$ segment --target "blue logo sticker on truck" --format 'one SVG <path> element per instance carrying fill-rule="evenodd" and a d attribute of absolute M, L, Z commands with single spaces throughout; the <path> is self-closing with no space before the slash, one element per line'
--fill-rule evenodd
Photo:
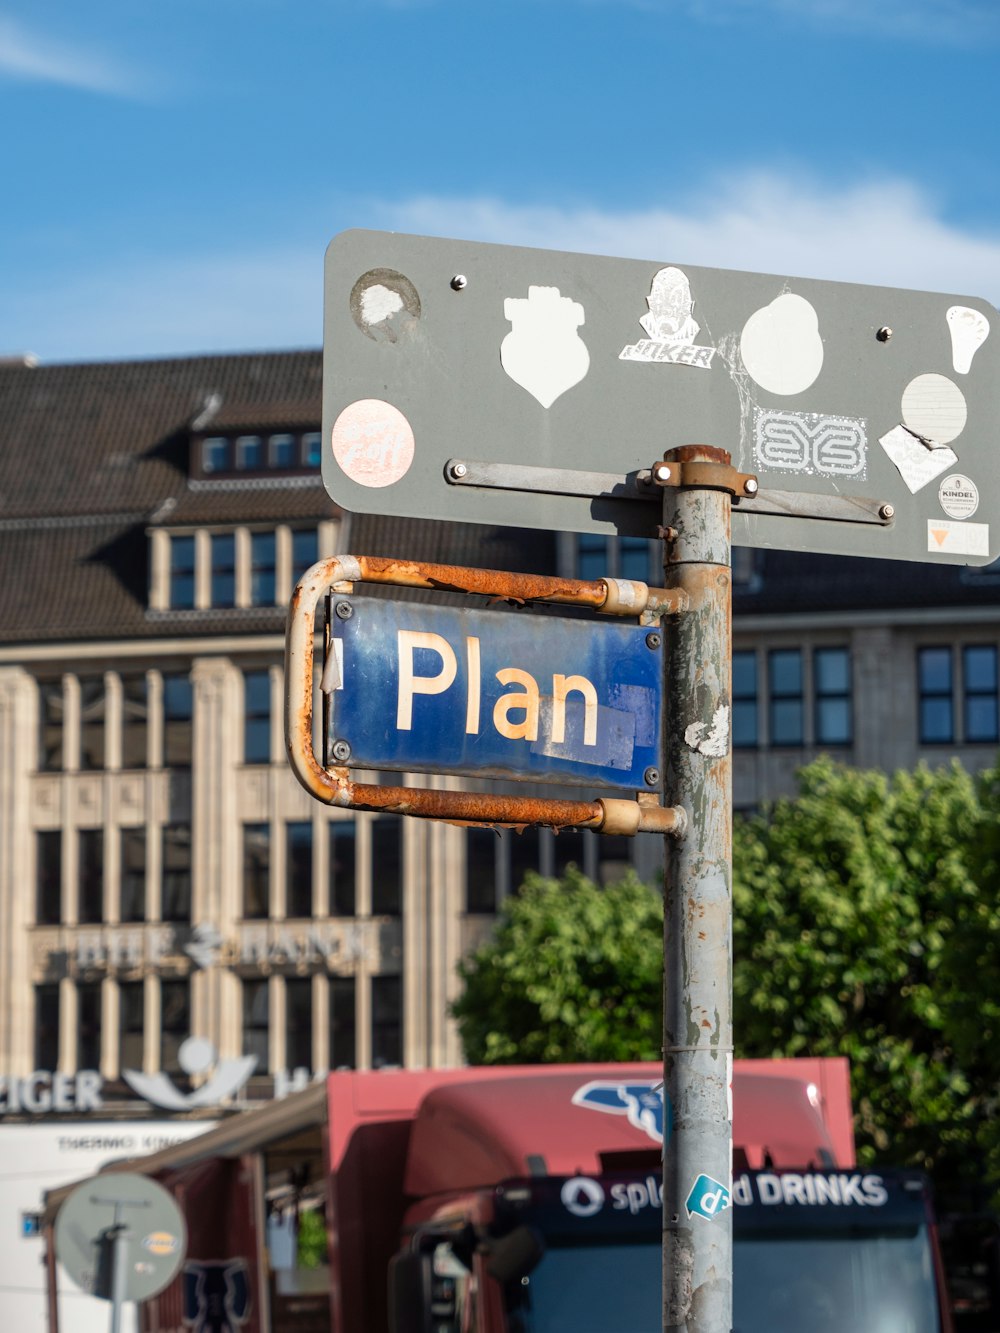
<path fill-rule="evenodd" d="M 573 1094 L 572 1104 L 607 1113 L 626 1116 L 629 1124 L 646 1134 L 649 1139 L 658 1144 L 669 1141 L 672 1124 L 672 1114 L 668 1098 L 664 1114 L 665 1101 L 662 1083 L 651 1079 L 645 1081 L 619 1082 L 604 1080 L 596 1080 L 583 1085 Z"/>
<path fill-rule="evenodd" d="M 688 1217 L 698 1216 L 706 1220 L 712 1220 L 731 1206 L 730 1190 L 723 1184 L 705 1174 L 700 1174 L 696 1180 L 686 1200 Z"/>

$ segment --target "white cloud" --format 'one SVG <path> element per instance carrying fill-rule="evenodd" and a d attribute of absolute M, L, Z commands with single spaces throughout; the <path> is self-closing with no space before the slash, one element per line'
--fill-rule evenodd
<path fill-rule="evenodd" d="M 132 97 L 140 90 L 135 75 L 98 52 L 36 35 L 12 20 L 0 16 L 0 79 L 5 76 L 23 81 L 53 84 L 97 93 Z"/>
<path fill-rule="evenodd" d="M 514 205 L 495 200 L 423 197 L 379 206 L 377 226 L 417 233 L 749 271 L 975 295 L 1000 303 L 1000 232 L 979 235 L 941 219 L 926 196 L 906 181 L 889 181 L 838 189 L 761 172 L 733 178 L 683 207 L 623 211 Z"/>

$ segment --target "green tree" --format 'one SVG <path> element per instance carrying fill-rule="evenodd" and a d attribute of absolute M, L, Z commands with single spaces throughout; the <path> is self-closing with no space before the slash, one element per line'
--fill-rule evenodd
<path fill-rule="evenodd" d="M 892 775 L 848 769 L 823 758 L 799 772 L 799 796 L 734 825 L 734 1021 L 739 1053 L 748 1056 L 845 1055 L 851 1064 L 859 1157 L 863 1162 L 878 1159 L 927 1167 L 953 1192 L 981 1170 L 978 1154 L 996 1081 L 996 1057 L 984 1082 L 983 1029 L 977 1015 L 980 978 L 969 969 L 970 927 L 974 933 L 988 897 L 977 850 L 988 818 L 974 780 L 957 764 L 933 772 L 925 767 Z M 1000 1182 L 1000 1158 L 989 1169 Z"/>
<path fill-rule="evenodd" d="M 562 880 L 549 880 L 530 873 L 521 891 L 506 901 L 493 937 L 458 967 L 465 990 L 453 1007 L 466 1057 L 471 1063 L 488 1064 L 657 1059 L 661 1048 L 662 897 L 631 875 L 602 890 L 571 866 Z"/>

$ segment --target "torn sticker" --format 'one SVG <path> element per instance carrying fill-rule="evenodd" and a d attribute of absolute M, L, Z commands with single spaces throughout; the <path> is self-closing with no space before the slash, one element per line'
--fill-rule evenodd
<path fill-rule="evenodd" d="M 982 523 L 957 522 L 944 519 L 928 519 L 927 524 L 927 548 L 929 553 L 934 554 L 977 556 L 988 557 L 990 553 L 989 548 L 989 525 Z"/>
<path fill-rule="evenodd" d="M 657 363 L 678 364 L 702 368 L 710 368 L 716 348 L 695 344 L 701 327 L 693 317 L 693 300 L 688 278 L 679 268 L 665 266 L 654 275 L 647 300 L 648 310 L 638 321 L 649 337 L 622 348 L 618 359 Z"/>
<path fill-rule="evenodd" d="M 692 749 L 709 757 L 722 757 L 728 753 L 729 745 L 729 706 L 722 705 L 714 711 L 711 726 L 701 721 L 690 724 L 685 731 L 685 743 Z"/>
<path fill-rule="evenodd" d="M 625 771 L 632 767 L 635 746 L 636 718 L 618 709 L 600 705 L 596 708 L 596 735 L 588 743 L 584 707 L 577 698 L 569 698 L 565 704 L 565 737 L 558 741 L 554 739 L 552 699 L 542 698 L 539 705 L 540 728 L 538 738 L 530 744 L 532 752 L 551 758 L 562 758 L 572 762 Z"/>
<path fill-rule="evenodd" d="M 867 452 L 867 422 L 863 419 L 758 408 L 755 413 L 754 458 L 761 469 L 801 474 L 864 478 L 866 474 Z"/>
<path fill-rule="evenodd" d="M 583 304 L 561 294 L 558 287 L 529 286 L 527 298 L 508 298 L 504 300 L 504 316 L 513 326 L 501 342 L 500 355 L 501 365 L 511 379 L 535 398 L 547 410 L 558 397 L 582 380 L 589 371 L 590 354 L 577 330 L 586 322 Z"/>
<path fill-rule="evenodd" d="M 698 1216 L 709 1222 L 731 1206 L 731 1193 L 727 1186 L 705 1174 L 701 1174 L 696 1179 L 686 1199 L 685 1204 L 688 1217 Z"/>
<path fill-rule="evenodd" d="M 946 445 L 932 449 L 910 430 L 900 423 L 878 441 L 890 459 L 895 465 L 911 493 L 915 494 L 927 484 L 958 462 L 958 457 L 952 449 Z"/>
<path fill-rule="evenodd" d="M 979 347 L 985 342 L 990 330 L 990 325 L 986 316 L 977 310 L 963 306 L 952 306 L 945 313 L 950 332 L 952 345 L 953 367 L 957 373 L 964 374 L 969 372 L 972 360 Z"/>
<path fill-rule="evenodd" d="M 343 647 L 343 640 L 334 637 L 330 643 L 320 683 L 321 693 L 328 694 L 344 688 Z"/>
<path fill-rule="evenodd" d="M 947 377 L 936 373 L 929 373 L 915 377 L 904 389 L 901 402 L 901 423 L 929 449 L 935 449 L 950 443 L 958 437 L 964 429 L 967 419 L 967 404 L 961 389 Z"/>
<path fill-rule="evenodd" d="M 938 488 L 938 498 L 943 510 L 951 519 L 964 520 L 970 517 L 976 512 L 979 502 L 979 492 L 974 482 L 962 474 L 952 473 L 943 479 Z"/>

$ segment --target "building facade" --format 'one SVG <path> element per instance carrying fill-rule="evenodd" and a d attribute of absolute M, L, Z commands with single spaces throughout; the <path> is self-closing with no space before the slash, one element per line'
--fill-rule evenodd
<path fill-rule="evenodd" d="M 454 1065 L 462 1056 L 449 1012 L 459 959 L 489 930 L 499 905 L 531 868 L 556 874 L 572 861 L 605 883 L 631 863 L 652 879 L 663 861 L 659 840 L 526 830 L 522 835 L 329 809 L 310 799 L 288 771 L 282 736 L 284 619 L 294 581 L 318 558 L 349 552 L 591 577 L 609 573 L 661 582 L 654 543 L 345 516 L 320 482 L 320 353 L 304 352 L 93 365 L 0 365 L 0 1031 L 0 1074 L 23 1078 L 35 1070 L 99 1071 L 106 1087 L 125 1090 L 124 1072 L 168 1075 L 183 1090 L 205 1074 L 184 1042 L 196 1034 L 222 1062 L 256 1056 L 255 1072 L 241 1095 L 267 1096 L 325 1068 Z M 1000 573 L 740 549 L 735 554 L 733 729 L 736 808 L 750 809 L 793 789 L 795 769 L 821 751 L 862 766 L 888 769 L 957 756 L 972 769 L 992 763 L 997 748 Z"/>

